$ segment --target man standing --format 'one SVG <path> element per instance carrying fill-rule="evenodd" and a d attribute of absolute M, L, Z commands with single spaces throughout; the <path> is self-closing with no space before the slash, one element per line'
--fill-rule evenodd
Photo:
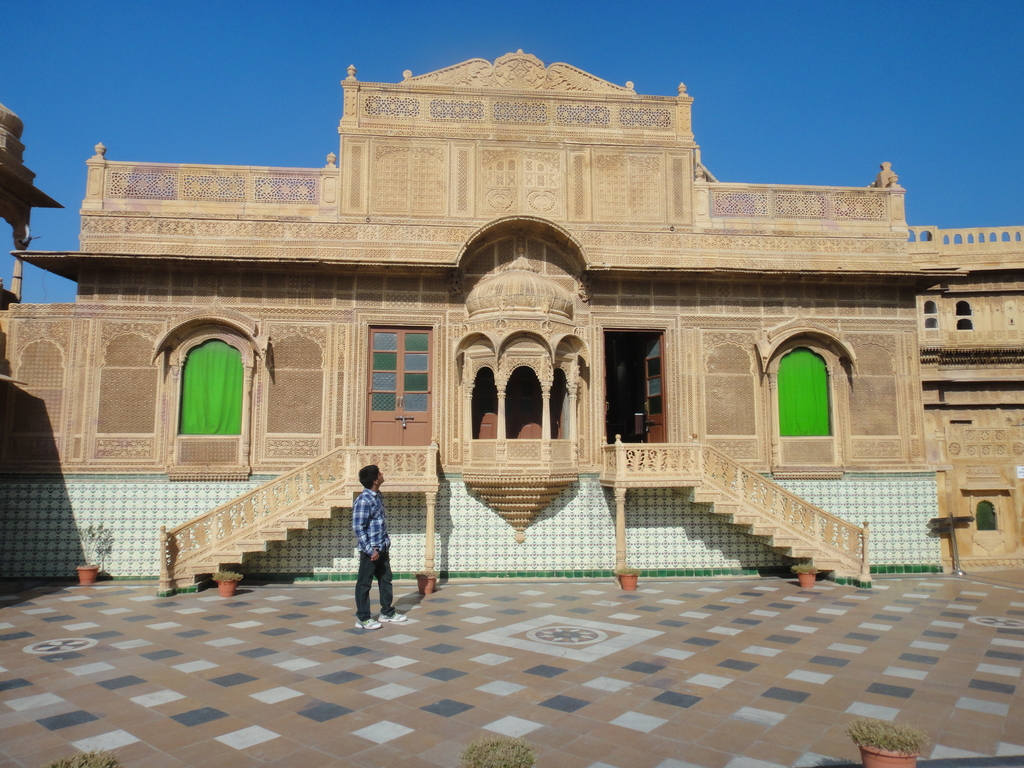
<path fill-rule="evenodd" d="M 390 541 L 387 531 L 385 508 L 379 489 L 386 479 L 377 465 L 369 465 L 360 470 L 359 479 L 364 488 L 353 504 L 353 528 L 357 539 L 360 556 L 359 568 L 356 586 L 357 629 L 372 630 L 380 628 L 382 622 L 403 622 L 407 620 L 405 615 L 397 613 L 393 606 L 392 574 L 389 557 Z M 369 595 L 374 577 L 378 582 L 381 610 L 378 621 L 371 617 Z"/>

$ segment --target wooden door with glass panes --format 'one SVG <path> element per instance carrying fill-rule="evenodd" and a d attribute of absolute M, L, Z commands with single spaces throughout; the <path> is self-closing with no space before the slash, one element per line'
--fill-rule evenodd
<path fill-rule="evenodd" d="M 662 371 L 662 337 L 660 334 L 655 338 L 644 342 L 645 353 L 644 370 L 645 379 L 646 443 L 661 443 L 666 441 L 663 402 Z"/>
<path fill-rule="evenodd" d="M 431 440 L 431 331 L 424 329 L 370 328 L 369 359 L 368 427 L 367 444 L 399 446 L 429 445 Z"/>

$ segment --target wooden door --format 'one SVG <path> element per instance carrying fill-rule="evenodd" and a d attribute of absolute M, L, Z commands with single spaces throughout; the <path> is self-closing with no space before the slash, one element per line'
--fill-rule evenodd
<path fill-rule="evenodd" d="M 431 438 L 431 332 L 427 329 L 371 328 L 370 333 L 369 357 L 368 426 L 367 444 L 400 446 L 429 445 Z"/>
<path fill-rule="evenodd" d="M 646 443 L 661 443 L 666 441 L 663 401 L 662 354 L 662 336 L 658 334 L 657 338 L 645 341 L 645 352 L 644 369 L 645 381 Z"/>

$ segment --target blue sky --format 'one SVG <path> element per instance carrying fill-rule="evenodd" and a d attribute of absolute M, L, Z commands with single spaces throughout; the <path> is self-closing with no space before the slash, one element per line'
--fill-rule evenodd
<path fill-rule="evenodd" d="M 398 82 L 406 68 L 418 75 L 471 58 L 492 59 L 520 48 L 549 63 L 562 60 L 620 85 L 631 79 L 640 94 L 674 95 L 681 80 L 694 98 L 694 131 L 707 167 L 722 181 L 851 186 L 868 185 L 882 160 L 889 160 L 906 188 L 909 223 L 952 227 L 1024 224 L 1024 58 L 1020 47 L 1024 2 L 873 2 L 687 2 L 612 3 L 608 2 L 424 3 L 294 2 L 93 2 L 9 0 L 3 11 L 4 59 L 0 73 L 0 101 L 25 120 L 26 164 L 37 173 L 36 184 L 66 209 L 34 212 L 35 250 L 76 250 L 86 160 L 101 140 L 111 160 L 320 167 L 328 151 L 337 151 L 342 79 L 349 64 L 356 65 L 360 81 Z M 25 302 L 73 301 L 74 284 L 27 266 Z M 13 261 L 4 248 L 0 275 L 8 285 Z M 10 244 L 10 230 L 4 225 L 0 235 Z"/>

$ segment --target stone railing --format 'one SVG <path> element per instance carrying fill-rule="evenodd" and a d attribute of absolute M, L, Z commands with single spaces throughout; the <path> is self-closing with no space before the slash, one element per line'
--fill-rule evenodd
<path fill-rule="evenodd" d="M 105 197 L 112 199 L 177 200 L 190 201 L 275 203 L 285 202 L 319 204 L 319 175 L 317 171 L 300 170 L 240 168 L 230 170 L 199 166 L 165 166 L 110 163 L 106 169 L 105 182 Z"/>
<path fill-rule="evenodd" d="M 603 465 L 602 482 L 613 483 L 618 486 L 635 487 L 659 487 L 677 485 L 682 479 L 694 483 L 699 482 L 701 477 L 701 457 L 699 444 L 650 444 L 617 442 L 603 447 Z"/>
<path fill-rule="evenodd" d="M 497 471 L 508 469 L 516 473 L 530 473 L 545 470 L 561 473 L 573 471 L 576 465 L 572 440 L 564 439 L 543 440 L 539 439 L 509 439 L 503 440 L 489 439 L 469 441 L 468 460 L 464 470 L 475 473 L 489 469 Z"/>
<path fill-rule="evenodd" d="M 955 254 L 986 252 L 1024 251 L 1024 226 L 977 227 L 954 229 L 942 229 L 932 226 L 911 226 L 909 236 L 909 249 L 911 253 L 922 253 Z"/>
<path fill-rule="evenodd" d="M 856 571 L 859 566 L 864 581 L 871 581 L 867 558 L 867 526 L 858 527 L 804 500 L 761 475 L 746 468 L 710 446 L 703 446 L 701 450 L 703 475 L 706 485 L 725 494 L 749 509 L 759 511 L 762 521 L 779 524 L 802 539 L 841 555 L 848 568 Z"/>
<path fill-rule="evenodd" d="M 631 487 L 693 487 L 705 493 L 710 492 L 719 498 L 719 503 L 737 508 L 734 517 L 743 518 L 738 524 L 750 525 L 756 534 L 761 530 L 770 530 L 773 539 L 790 542 L 818 553 L 814 559 L 824 568 L 834 570 L 840 575 L 870 582 L 867 525 L 858 527 L 804 500 L 756 472 L 746 468 L 714 448 L 699 444 L 625 444 L 618 442 L 603 447 L 604 458 L 601 482 L 622 491 Z"/>
<path fill-rule="evenodd" d="M 353 493 L 361 488 L 357 479 L 359 468 L 371 464 L 377 464 L 387 477 L 388 489 L 395 491 L 436 490 L 439 485 L 437 470 L 437 445 L 420 447 L 342 447 L 253 489 L 225 504 L 169 530 L 160 526 L 160 591 L 165 592 L 198 574 L 214 572 L 221 562 L 240 562 L 242 550 L 237 550 L 239 559 L 223 559 L 239 542 L 260 542 L 262 530 L 279 525 L 283 518 L 301 516 L 304 511 L 329 497 L 338 499 L 343 507 L 351 505 Z"/>
<path fill-rule="evenodd" d="M 708 213 L 711 219 L 740 219 L 842 221 L 857 222 L 902 223 L 902 189 L 838 188 L 713 183 L 708 185 L 710 196 Z"/>
<path fill-rule="evenodd" d="M 339 169 L 333 163 L 322 169 L 243 166 L 196 165 L 107 161 L 103 155 L 98 154 L 87 161 L 88 179 L 83 209 L 92 210 L 108 208 L 120 209 L 134 201 L 143 201 L 185 204 L 221 204 L 219 208 L 240 206 L 298 206 L 315 209 L 336 204 Z"/>

